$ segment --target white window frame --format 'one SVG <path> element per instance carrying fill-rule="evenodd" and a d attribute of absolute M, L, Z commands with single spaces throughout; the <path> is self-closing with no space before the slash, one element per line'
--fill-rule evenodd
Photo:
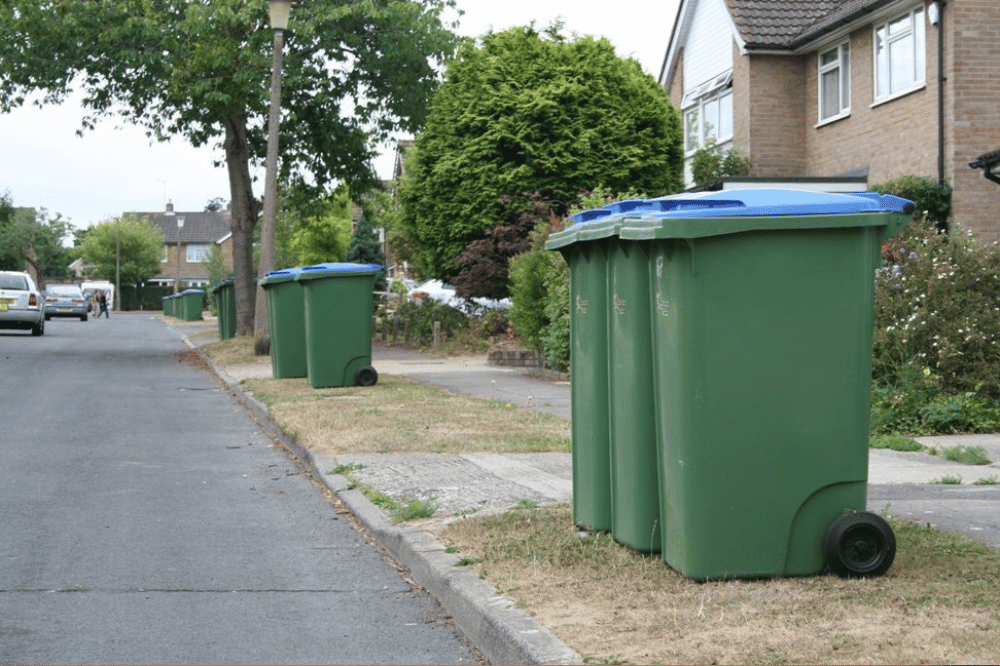
<path fill-rule="evenodd" d="M 924 7 L 921 3 L 906 12 L 899 14 L 873 26 L 873 68 L 874 106 L 925 87 L 926 81 L 926 32 Z M 898 55 L 897 61 L 893 62 L 894 50 Z"/>
<path fill-rule="evenodd" d="M 186 245 L 186 263 L 204 263 L 206 262 L 211 251 L 211 244 L 201 244 L 193 243 Z"/>
<path fill-rule="evenodd" d="M 162 248 L 161 263 L 167 263 L 169 260 L 169 249 L 167 245 L 164 245 Z"/>
<path fill-rule="evenodd" d="M 849 41 L 821 51 L 817 54 L 818 76 L 818 126 L 841 119 L 850 115 L 850 87 L 851 83 L 850 68 L 850 45 Z M 824 79 L 835 75 L 837 86 L 837 111 L 828 115 L 824 115 L 827 101 L 824 84 Z M 833 59 L 824 64 L 824 58 L 833 53 Z"/>
<path fill-rule="evenodd" d="M 714 139 L 715 145 L 719 146 L 730 142 L 733 137 L 733 107 L 732 72 L 717 77 L 712 81 L 697 87 L 686 95 L 682 104 L 683 125 L 685 154 L 691 156 L 698 150 L 707 146 L 710 140 Z M 724 109 L 728 109 L 728 128 L 721 122 L 724 117 Z M 713 122 L 706 121 L 714 106 Z M 690 131 L 692 121 L 696 124 L 694 133 Z"/>

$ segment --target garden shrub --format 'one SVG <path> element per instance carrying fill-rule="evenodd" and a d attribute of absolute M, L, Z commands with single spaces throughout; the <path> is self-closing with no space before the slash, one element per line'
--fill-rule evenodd
<path fill-rule="evenodd" d="M 441 324 L 441 334 L 444 339 L 453 338 L 460 331 L 465 329 L 468 325 L 468 319 L 466 315 L 452 307 L 430 298 L 426 298 L 419 301 L 407 301 L 395 307 L 391 314 L 386 317 L 389 321 L 396 320 L 398 329 L 402 331 L 408 331 L 410 340 L 418 345 L 427 346 L 433 344 L 433 323 L 438 320 Z"/>
<path fill-rule="evenodd" d="M 872 428 L 876 433 L 897 430 L 916 432 L 972 431 L 995 428 L 1000 414 L 1000 346 L 1000 253 L 996 244 L 983 246 L 973 237 L 953 225 L 951 234 L 940 234 L 930 221 L 917 220 L 883 247 L 884 264 L 876 275 L 873 359 Z"/>

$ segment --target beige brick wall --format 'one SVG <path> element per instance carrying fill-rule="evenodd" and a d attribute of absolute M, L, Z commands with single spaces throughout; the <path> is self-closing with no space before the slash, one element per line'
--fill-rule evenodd
<path fill-rule="evenodd" d="M 751 55 L 741 57 L 740 69 L 746 71 L 746 77 L 740 79 L 741 85 L 736 82 L 736 69 L 734 65 L 734 88 L 746 86 L 746 91 L 734 92 L 734 107 L 746 98 L 747 119 L 733 122 L 738 129 L 742 124 L 748 127 L 747 138 L 748 153 L 752 163 L 752 176 L 791 177 L 805 175 L 806 165 L 804 119 L 805 100 L 802 93 L 805 80 L 803 59 L 781 56 Z"/>
<path fill-rule="evenodd" d="M 955 189 L 953 208 L 955 219 L 976 232 L 983 242 L 1000 242 L 1000 185 L 983 178 L 981 170 L 973 170 L 967 165 L 980 155 L 1000 148 L 1000 4 L 993 0 L 952 0 L 945 7 L 946 52 L 947 58 L 946 75 L 957 92 L 949 100 L 947 113 L 954 140 L 948 144 L 947 168 Z"/>

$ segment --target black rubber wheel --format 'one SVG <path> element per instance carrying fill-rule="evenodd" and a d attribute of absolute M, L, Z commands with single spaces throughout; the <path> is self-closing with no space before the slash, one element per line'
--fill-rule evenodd
<path fill-rule="evenodd" d="M 371 366 L 363 366 L 356 371 L 354 377 L 356 385 L 363 386 L 372 386 L 376 384 L 378 379 L 378 372 Z"/>
<path fill-rule="evenodd" d="M 842 515 L 832 522 L 828 529 L 824 542 L 824 557 L 831 570 L 840 577 L 876 577 L 885 574 L 893 562 L 896 551 L 896 541 L 894 533 L 886 521 L 879 516 L 868 512 L 850 512 Z"/>

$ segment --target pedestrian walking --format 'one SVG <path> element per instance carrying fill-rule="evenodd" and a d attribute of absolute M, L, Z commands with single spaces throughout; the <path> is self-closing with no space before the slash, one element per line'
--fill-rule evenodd
<path fill-rule="evenodd" d="M 100 309 L 98 315 L 98 319 L 102 313 L 107 318 L 109 318 L 108 302 L 106 292 L 102 291 L 101 290 L 99 298 L 99 305 Z"/>

